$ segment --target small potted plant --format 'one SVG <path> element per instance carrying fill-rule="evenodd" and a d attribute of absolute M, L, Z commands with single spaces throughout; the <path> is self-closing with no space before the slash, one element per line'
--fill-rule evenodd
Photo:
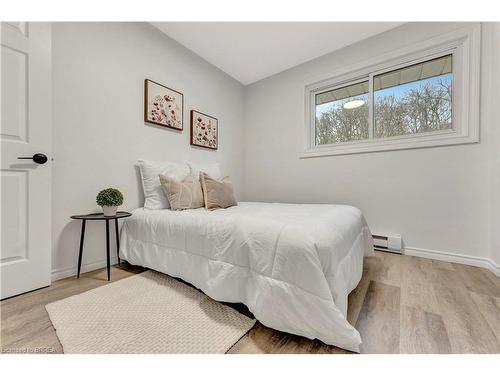
<path fill-rule="evenodd" d="M 101 206 L 104 214 L 104 216 L 115 216 L 117 211 L 117 207 L 123 203 L 123 197 L 122 193 L 118 190 L 114 188 L 108 188 L 99 192 L 96 198 L 96 203 Z"/>

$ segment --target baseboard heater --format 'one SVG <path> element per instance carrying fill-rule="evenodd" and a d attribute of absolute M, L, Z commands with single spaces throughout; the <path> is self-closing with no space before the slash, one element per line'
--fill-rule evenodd
<path fill-rule="evenodd" d="M 373 234 L 372 236 L 374 241 L 374 247 L 376 250 L 385 251 L 389 252 L 394 253 L 402 254 L 402 240 L 401 236 L 397 235 L 386 236 L 386 235 Z"/>

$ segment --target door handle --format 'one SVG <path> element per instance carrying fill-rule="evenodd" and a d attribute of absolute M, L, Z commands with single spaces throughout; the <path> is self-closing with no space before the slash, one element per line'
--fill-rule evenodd
<path fill-rule="evenodd" d="M 31 157 L 19 157 L 16 159 L 27 159 L 32 160 L 36 163 L 38 164 L 42 164 L 46 163 L 48 159 L 46 155 L 40 153 L 36 153 Z"/>

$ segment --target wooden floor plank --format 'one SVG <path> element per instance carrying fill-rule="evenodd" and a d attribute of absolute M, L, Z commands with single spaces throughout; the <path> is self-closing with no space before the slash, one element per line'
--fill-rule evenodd
<path fill-rule="evenodd" d="M 499 342 L 486 321 L 480 312 L 471 295 L 462 281 L 462 278 L 454 271 L 439 269 L 434 272 L 432 281 L 438 299 L 440 303 L 440 309 L 450 341 L 451 346 L 453 353 L 498 353 L 500 349 Z"/>
<path fill-rule="evenodd" d="M 257 322 L 253 329 L 239 340 L 228 352 L 228 354 L 238 354 L 242 353 L 249 354 L 348 354 L 352 353 L 333 346 L 327 345 L 318 340 L 312 340 L 302 337 L 277 331 L 267 327 Z"/>
<path fill-rule="evenodd" d="M 439 305 L 432 283 L 429 282 L 431 273 L 435 266 L 430 260 L 411 256 L 401 256 L 401 270 L 402 274 L 401 281 L 401 304 L 407 306 L 416 308 L 436 314 L 440 314 Z"/>
<path fill-rule="evenodd" d="M 500 297 L 500 289 L 496 283 L 492 279 L 489 274 L 493 274 L 488 270 L 479 268 L 467 265 L 457 264 L 453 264 L 453 267 L 469 291 L 482 294 L 496 297 Z"/>
<path fill-rule="evenodd" d="M 360 348 L 362 353 L 399 353 L 400 337 L 400 288 L 395 286 L 386 284 L 376 281 L 371 281 L 366 295 L 365 300 L 357 321 L 356 326 L 362 338 L 363 342 Z"/>
<path fill-rule="evenodd" d="M 451 353 L 451 347 L 447 332 L 442 318 L 440 315 L 429 312 L 419 308 L 401 305 L 401 333 L 400 352 L 407 354 L 423 354 L 427 353 L 444 354 Z"/>
<path fill-rule="evenodd" d="M 473 299 L 479 310 L 500 343 L 500 298 L 481 294 L 473 292 L 470 293 Z"/>
<path fill-rule="evenodd" d="M 365 258 L 367 265 L 370 269 L 370 276 L 372 280 L 399 287 L 401 282 L 401 255 L 386 252 L 376 251 L 374 257 Z"/>

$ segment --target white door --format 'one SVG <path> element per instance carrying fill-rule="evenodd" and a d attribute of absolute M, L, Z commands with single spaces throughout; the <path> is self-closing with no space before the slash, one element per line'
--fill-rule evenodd
<path fill-rule="evenodd" d="M 50 23 L 1 22 L 1 55 L 0 59 L 1 73 L 1 120 L 0 124 L 1 148 L 1 235 L 0 264 L 1 299 L 50 285 L 51 257 L 51 160 L 51 27 Z M 18 157 L 30 157 L 38 153 L 48 156 L 48 161 L 40 165 L 31 159 L 18 159 Z M 37 157 L 35 161 L 43 162 L 43 157 Z"/>

